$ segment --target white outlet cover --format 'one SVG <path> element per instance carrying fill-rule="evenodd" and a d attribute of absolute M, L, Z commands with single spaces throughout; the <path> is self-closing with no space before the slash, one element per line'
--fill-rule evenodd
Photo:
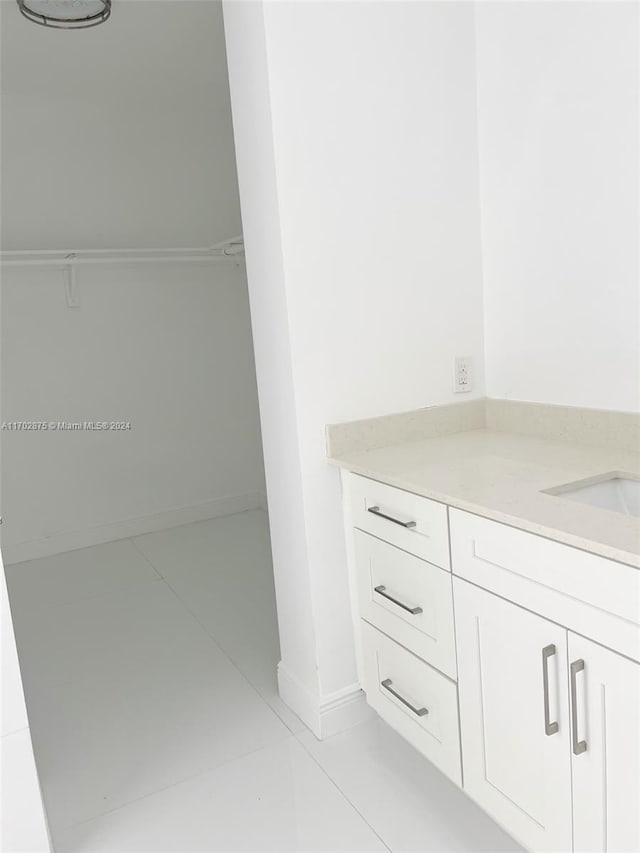
<path fill-rule="evenodd" d="M 455 358 L 454 369 L 453 389 L 454 393 L 463 393 L 470 392 L 473 387 L 473 373 L 472 375 L 473 360 L 471 356 L 461 356 Z"/>

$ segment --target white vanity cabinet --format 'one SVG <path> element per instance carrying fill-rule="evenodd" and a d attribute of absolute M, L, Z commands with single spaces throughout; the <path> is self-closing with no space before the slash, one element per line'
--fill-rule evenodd
<path fill-rule="evenodd" d="M 640 849 L 640 570 L 354 474 L 343 473 L 343 492 L 354 627 L 360 681 L 371 707 L 445 773 L 528 850 L 552 853 L 638 853 Z"/>
<path fill-rule="evenodd" d="M 640 851 L 640 570 L 464 512 L 452 509 L 449 516 L 454 579 L 454 600 L 465 789 L 513 835 L 531 850 L 609 851 L 613 853 Z M 542 778 L 547 806 L 563 802 L 564 832 L 571 826 L 573 847 L 563 844 L 544 814 L 529 807 L 540 803 L 531 796 L 541 764 L 523 745 L 526 771 L 534 775 L 531 788 L 514 786 L 517 769 L 504 778 L 505 786 L 497 785 L 492 775 L 501 742 L 490 737 L 495 724 L 508 730 L 520 701 L 511 692 L 515 684 L 528 697 L 535 720 L 516 716 L 521 743 L 536 744 L 542 756 L 553 746 L 565 756 L 562 769 L 548 767 Z M 504 644 L 525 654 L 519 668 L 511 666 L 509 652 L 500 652 L 500 635 Z M 541 715 L 550 707 L 550 721 L 559 723 L 555 732 L 545 728 Z M 520 683 L 520 672 L 526 672 L 527 685 Z M 556 654 L 543 653 L 553 642 Z M 538 744 L 543 730 L 547 745 Z M 534 634 L 534 625 L 541 626 L 542 634 Z"/>
<path fill-rule="evenodd" d="M 538 851 L 640 851 L 640 731 L 639 727 L 640 665 L 471 584 L 456 578 L 454 582 L 459 679 L 460 713 L 465 791 L 527 848 Z"/>

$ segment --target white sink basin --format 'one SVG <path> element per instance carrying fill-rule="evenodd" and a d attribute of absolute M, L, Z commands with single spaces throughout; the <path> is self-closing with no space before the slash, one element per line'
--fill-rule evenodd
<path fill-rule="evenodd" d="M 556 487 L 544 492 L 581 503 L 631 516 L 640 517 L 640 479 L 633 476 L 614 472 L 585 480 Z"/>

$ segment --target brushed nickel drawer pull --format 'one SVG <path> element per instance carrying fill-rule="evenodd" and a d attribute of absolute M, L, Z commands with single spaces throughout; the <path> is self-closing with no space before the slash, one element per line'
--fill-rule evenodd
<path fill-rule="evenodd" d="M 587 744 L 586 740 L 578 741 L 577 695 L 576 675 L 585 669 L 585 664 L 583 658 L 570 663 L 571 712 L 572 728 L 572 749 L 574 754 L 578 755 L 587 751 Z"/>
<path fill-rule="evenodd" d="M 417 522 L 413 521 L 404 522 L 386 514 L 381 511 L 379 506 L 371 506 L 373 507 L 368 507 L 367 511 L 379 517 L 398 525 L 408 529 L 415 528 Z"/>
<path fill-rule="evenodd" d="M 388 594 L 384 585 L 381 585 L 374 587 L 374 591 L 412 615 L 422 614 L 423 610 L 420 606 L 412 607 L 405 604 Z"/>
<path fill-rule="evenodd" d="M 559 726 L 557 721 L 550 722 L 549 697 L 549 684 L 548 659 L 556 654 L 556 648 L 555 644 L 551 644 L 543 648 L 542 653 L 543 687 L 544 709 L 544 717 L 545 733 L 548 737 L 558 732 Z"/>
<path fill-rule="evenodd" d="M 427 708 L 423 707 L 419 709 L 415 707 L 392 688 L 392 679 L 386 679 L 381 682 L 381 686 L 384 688 L 415 714 L 420 717 L 427 715 L 429 713 Z"/>

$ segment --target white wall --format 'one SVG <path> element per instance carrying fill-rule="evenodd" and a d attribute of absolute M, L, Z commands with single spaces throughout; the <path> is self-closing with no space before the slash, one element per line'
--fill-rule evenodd
<path fill-rule="evenodd" d="M 121 521 L 264 491 L 256 389 L 244 266 L 224 262 L 213 265 L 135 265 L 78 268 L 79 309 L 66 307 L 63 272 L 31 267 L 4 272 L 2 288 L 2 404 L 4 421 L 131 421 L 130 432 L 3 431 L 3 547 Z"/>
<path fill-rule="evenodd" d="M 280 217 L 274 162 L 273 137 L 265 34 L 261 3 L 236 2 L 225 5 L 224 15 L 234 126 L 244 233 L 249 291 L 270 524 L 281 653 L 282 660 L 307 691 L 317 690 L 316 638 L 308 560 L 298 443 L 297 410 L 293 381 L 288 309 L 281 244 Z"/>
<path fill-rule="evenodd" d="M 469 4 L 409 3 L 225 3 L 225 22 L 259 387 L 270 507 L 278 500 L 283 508 L 272 524 L 283 663 L 302 682 L 324 696 L 335 695 L 355 680 L 338 478 L 325 459 L 324 424 L 452 401 L 453 356 L 473 355 L 476 365 L 475 396 L 483 394 L 483 339 L 475 105 L 473 17 Z M 304 660 L 287 657 L 299 633 L 309 638 L 308 622 L 314 626 L 316 651 Z M 283 586 L 295 571 L 299 586 L 308 583 L 300 596 L 290 596 Z M 299 546 L 288 569 L 279 576 L 292 535 Z M 301 494 L 302 506 L 286 502 L 288 490 Z M 263 399 L 277 400 L 266 419 Z M 281 345 L 270 351 L 268 342 L 278 339 Z"/>
<path fill-rule="evenodd" d="M 639 5 L 633 2 L 527 3 L 482 2 L 477 4 L 477 63 L 487 382 L 489 397 L 632 411 L 640 411 L 640 289 L 638 275 L 638 211 Z"/>
<path fill-rule="evenodd" d="M 1 0 L 2 196 L 2 249 L 207 246 L 241 233 L 221 8 L 220 2 L 130 0 L 115 3 L 112 17 L 106 25 L 82 31 L 49 30 L 24 20 L 14 0 Z"/>

